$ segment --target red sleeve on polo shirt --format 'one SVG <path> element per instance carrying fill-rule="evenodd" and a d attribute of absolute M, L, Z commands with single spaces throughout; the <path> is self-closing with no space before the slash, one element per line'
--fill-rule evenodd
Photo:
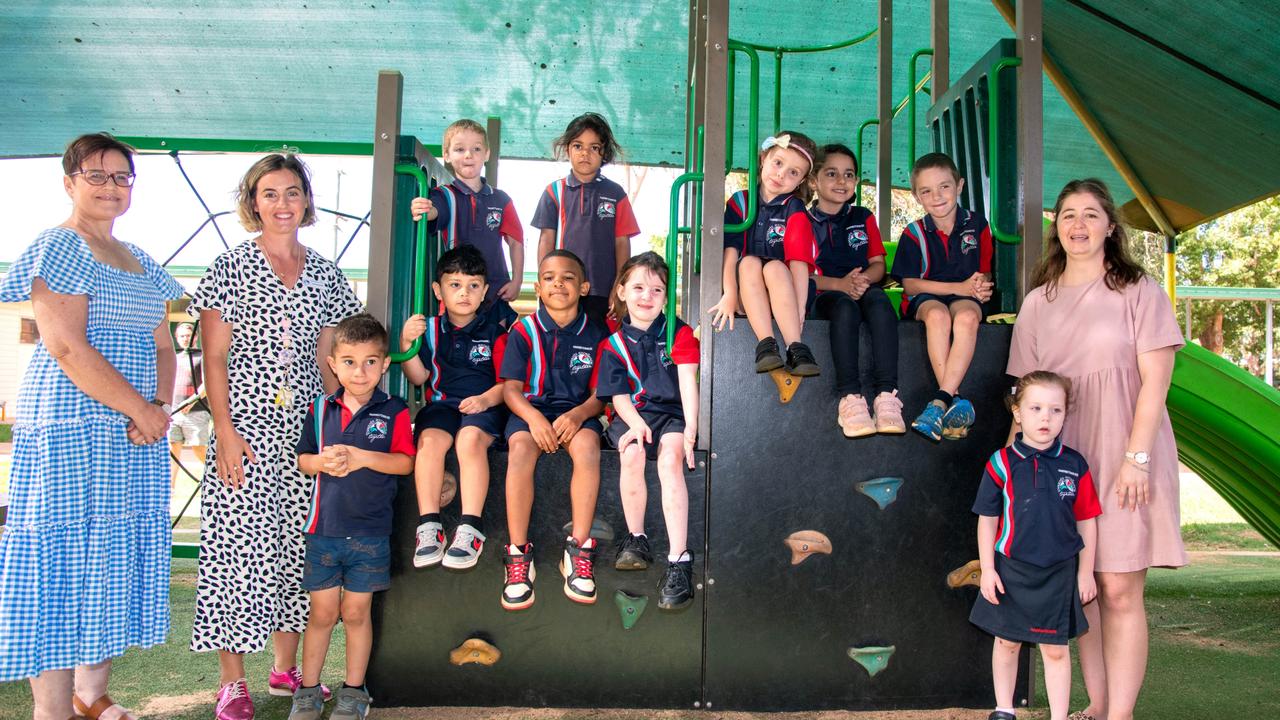
<path fill-rule="evenodd" d="M 508 342 L 509 332 L 499 335 L 495 340 L 493 348 L 493 364 L 495 372 L 495 383 L 499 383 L 503 382 L 501 371 L 504 356 Z"/>
<path fill-rule="evenodd" d="M 673 362 L 678 365 L 696 364 L 700 363 L 700 349 L 699 342 L 693 333 L 692 328 L 687 325 L 682 325 L 677 331 L 669 354 Z"/>
<path fill-rule="evenodd" d="M 783 242 L 784 257 L 787 262 L 801 261 L 807 264 L 811 270 L 816 269 L 815 260 L 815 239 L 811 221 L 806 211 L 794 211 L 788 216 Z"/>
<path fill-rule="evenodd" d="M 616 208 L 614 237 L 634 237 L 640 233 L 638 223 L 633 211 L 632 206 L 628 197 L 624 195 L 616 204 Z"/>
<path fill-rule="evenodd" d="M 531 355 L 532 342 L 537 340 L 527 336 L 527 330 L 523 322 L 519 322 L 503 337 L 501 362 L 495 361 L 495 367 L 499 368 L 499 378 L 528 381 L 528 365 Z"/>
<path fill-rule="evenodd" d="M 598 387 L 600 366 L 605 350 L 608 339 L 606 338 L 597 345 L 592 371 L 589 382 L 588 388 L 590 391 L 590 395 L 594 396 Z"/>
<path fill-rule="evenodd" d="M 869 214 L 865 221 L 865 231 L 868 236 L 868 250 L 867 254 L 868 260 L 878 257 L 883 257 L 887 254 L 885 249 L 875 216 Z"/>
<path fill-rule="evenodd" d="M 402 408 L 397 414 L 393 421 L 390 452 L 402 454 L 412 457 L 416 455 L 416 449 L 413 438 L 412 422 L 407 408 Z"/>
<path fill-rule="evenodd" d="M 1094 518 L 1102 514 L 1100 503 L 1097 497 L 1093 479 L 1090 471 L 1086 469 L 1078 483 L 1077 492 L 1073 506 L 1074 516 L 1077 521 L 1082 521 Z"/>
<path fill-rule="evenodd" d="M 979 272 L 990 274 L 992 269 L 993 240 L 989 224 L 985 223 L 979 235 Z"/>
<path fill-rule="evenodd" d="M 519 243 L 523 243 L 523 226 L 518 217 L 514 204 L 508 199 L 503 212 L 503 218 L 499 228 L 499 233 L 513 241 Z"/>

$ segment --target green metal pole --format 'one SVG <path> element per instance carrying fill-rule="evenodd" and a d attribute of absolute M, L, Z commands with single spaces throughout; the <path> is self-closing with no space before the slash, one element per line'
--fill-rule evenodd
<path fill-rule="evenodd" d="M 858 205 L 862 205 L 862 201 L 861 190 L 864 183 L 863 176 L 863 153 L 864 131 L 870 126 L 879 124 L 878 118 L 872 118 L 865 121 L 859 126 L 856 136 L 856 152 L 858 176 L 858 180 L 855 189 L 855 195 Z"/>
<path fill-rule="evenodd" d="M 668 265 L 667 304 L 666 310 L 667 318 L 667 346 L 669 351 L 674 341 L 676 309 L 676 285 L 678 281 L 677 264 L 679 252 L 678 247 L 679 225 L 678 220 L 680 193 L 685 184 L 703 180 L 704 175 L 700 172 L 688 172 L 677 177 L 671 186 L 669 202 L 669 230 L 665 249 L 666 261 Z"/>
<path fill-rule="evenodd" d="M 727 62 L 727 110 L 725 160 L 725 170 L 726 174 L 730 171 L 733 165 L 733 147 L 734 127 L 736 72 L 736 54 L 731 49 L 726 58 Z"/>
<path fill-rule="evenodd" d="M 777 135 L 780 131 L 781 125 L 782 91 L 782 71 L 783 51 L 779 49 L 774 52 L 775 62 L 774 114 L 773 135 Z"/>
<path fill-rule="evenodd" d="M 997 180 L 999 151 L 997 128 L 999 113 L 999 72 L 1005 68 L 1021 66 L 1022 62 L 1020 58 L 1006 57 L 998 60 L 993 64 L 988 76 L 988 157 L 989 161 L 988 175 L 990 227 L 992 234 L 998 241 L 1008 244 L 1021 244 L 1021 237 L 1001 230 L 999 226 L 999 184 Z"/>
<path fill-rule="evenodd" d="M 736 43 L 744 47 L 762 51 L 779 51 L 785 53 L 812 53 L 839 49 L 861 43 L 875 36 L 879 29 L 874 27 L 863 34 L 847 40 L 824 45 L 804 46 L 767 46 L 749 42 L 737 41 L 730 39 L 730 43 Z"/>
<path fill-rule="evenodd" d="M 417 220 L 414 262 L 414 289 L 411 301 L 411 314 L 425 314 L 426 287 L 431 271 L 430 266 L 434 264 L 435 252 L 428 253 L 428 221 L 425 216 Z M 403 163 L 395 166 L 396 174 L 413 176 L 417 182 L 419 197 L 426 197 L 429 191 L 429 183 L 427 177 L 420 167 L 414 164 Z M 422 337 L 415 339 L 411 347 L 406 352 L 393 352 L 390 356 L 393 362 L 403 362 L 417 355 L 421 347 Z"/>
<path fill-rule="evenodd" d="M 924 55 L 933 56 L 933 49 L 925 48 L 916 51 L 910 57 L 908 71 L 909 84 L 908 97 L 908 121 L 909 125 L 908 142 L 908 166 L 913 166 L 916 159 L 916 98 L 918 91 L 916 87 L 917 83 L 916 76 L 918 59 Z"/>
<path fill-rule="evenodd" d="M 758 189 L 758 155 L 759 145 L 758 130 L 760 70 L 758 54 L 754 48 L 731 39 L 727 45 L 731 53 L 735 51 L 746 54 L 750 62 L 749 117 L 749 126 L 748 130 L 749 140 L 748 175 L 749 199 L 747 215 L 743 222 L 735 225 L 725 225 L 724 233 L 743 232 L 754 224 L 756 217 L 756 193 Z M 732 137 L 732 126 L 726 132 Z"/>

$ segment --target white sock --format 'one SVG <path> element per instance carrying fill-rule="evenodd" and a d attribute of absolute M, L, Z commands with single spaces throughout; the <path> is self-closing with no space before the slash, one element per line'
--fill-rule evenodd
<path fill-rule="evenodd" d="M 669 563 L 680 562 L 680 561 L 691 560 L 691 556 L 688 551 L 685 551 L 678 555 L 672 554 L 668 554 L 668 559 Z"/>

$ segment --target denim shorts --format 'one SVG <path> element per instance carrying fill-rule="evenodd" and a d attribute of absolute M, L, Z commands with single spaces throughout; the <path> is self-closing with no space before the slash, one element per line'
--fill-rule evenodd
<path fill-rule="evenodd" d="M 305 564 L 302 586 L 306 591 L 316 591 L 339 587 L 348 591 L 370 593 L 385 590 L 390 587 L 390 556 L 389 537 L 331 537 L 307 534 L 306 539 Z"/>

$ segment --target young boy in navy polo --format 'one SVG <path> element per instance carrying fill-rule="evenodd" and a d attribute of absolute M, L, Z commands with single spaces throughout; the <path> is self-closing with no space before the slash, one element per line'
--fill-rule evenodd
<path fill-rule="evenodd" d="M 472 245 L 480 251 L 487 267 L 485 305 L 499 304 L 508 324 L 516 318 L 508 305 L 520 294 L 524 267 L 523 228 L 510 197 L 504 192 L 487 184 L 482 174 L 490 155 L 486 130 L 474 120 L 462 119 L 450 124 L 444 132 L 442 147 L 445 164 L 456 177 L 452 183 L 431 189 L 427 198 L 415 198 L 410 205 L 415 222 L 424 214 L 431 223 L 430 230 L 441 232 L 441 247 L 447 249 Z M 509 274 L 502 246 L 505 240 L 511 269 Z"/>
<path fill-rule="evenodd" d="M 346 631 L 346 677 L 331 717 L 343 720 L 364 720 L 372 701 L 363 684 L 372 642 L 370 612 L 372 593 L 388 589 L 393 505 L 399 477 L 412 471 L 414 450 L 407 406 L 401 398 L 391 397 L 376 386 L 389 365 L 387 333 L 379 321 L 366 313 L 342 320 L 334 330 L 334 343 L 327 360 L 342 387 L 332 395 L 321 395 L 311 404 L 296 451 L 300 470 L 315 477 L 306 527 L 306 561 L 302 586 L 310 592 L 310 613 L 304 642 L 302 686 L 295 692 L 289 720 L 319 720 L 324 700 L 320 677 L 334 624 L 341 618 Z"/>
<path fill-rule="evenodd" d="M 906 227 L 901 237 L 891 274 L 904 286 L 902 318 L 919 320 L 925 324 L 928 355 L 939 390 L 912 424 L 913 429 L 933 440 L 964 438 L 975 420 L 973 404 L 957 394 L 974 354 L 978 327 L 983 318 L 982 305 L 992 298 L 991 276 L 992 237 L 985 217 L 959 206 L 957 199 L 965 184 L 951 158 L 943 153 L 928 153 L 917 160 L 911 173 L 912 193 L 928 215 Z"/>
<path fill-rule="evenodd" d="M 1094 570 L 1096 519 L 1101 509 L 1085 458 L 1058 440 L 1068 407 L 1071 382 L 1051 372 L 1036 371 L 1019 378 L 1011 403 L 1015 421 L 1022 429 L 1012 444 L 990 456 L 972 509 L 978 516 L 978 546 L 981 569 L 981 589 L 969 620 L 994 636 L 992 667 L 997 707 L 988 720 L 1015 720 L 1013 697 L 1021 642 L 1039 643 L 1045 670 L 1045 681 L 1052 720 L 1066 720 L 1072 675 L 1067 641 L 1089 629 L 1082 607 L 1096 597 Z"/>
<path fill-rule="evenodd" d="M 580 257 L 586 269 L 585 281 L 591 290 L 582 298 L 581 307 L 592 321 L 603 325 L 609 310 L 609 298 L 619 268 L 631 255 L 630 238 L 640 233 L 626 190 L 600 174 L 601 167 L 615 159 L 622 152 L 606 120 L 597 113 L 586 113 L 573 119 L 553 145 L 553 155 L 558 158 L 567 157 L 572 168 L 569 175 L 550 184 L 542 195 L 532 221 L 533 226 L 541 229 L 538 247 L 539 263 L 553 249 L 566 249 Z"/>
<path fill-rule="evenodd" d="M 420 516 L 413 562 L 418 569 L 439 563 L 450 569 L 469 569 L 477 563 L 486 539 L 482 515 L 489 485 L 488 448 L 503 431 L 506 419 L 501 383 L 495 371 L 495 350 L 506 333 L 499 316 L 504 307 L 482 305 L 487 291 L 485 257 L 473 246 L 461 246 L 445 252 L 438 261 L 433 291 L 446 312 L 429 319 L 422 315 L 410 316 L 400 334 L 401 352 L 407 351 L 417 337 L 424 337 L 419 354 L 403 362 L 400 369 L 411 383 L 427 386 L 428 403 L 419 411 L 414 422 L 416 448 L 415 485 Z M 448 550 L 440 513 L 440 497 L 443 481 L 445 456 L 452 446 L 457 453 L 462 511 L 460 521 Z"/>
<path fill-rule="evenodd" d="M 507 517 L 510 540 L 504 560 L 506 575 L 501 603 L 506 610 L 525 609 L 534 603 L 533 547 L 527 535 L 534 496 L 534 472 L 539 456 L 566 448 L 574 464 L 570 488 L 572 535 L 567 538 L 560 569 L 565 579 L 564 592 L 573 601 L 591 605 L 596 599 L 593 564 L 597 541 L 589 536 L 599 487 L 601 423 L 597 420 L 605 405 L 595 397 L 597 351 L 608 330 L 590 321 L 580 307 L 580 299 L 588 293 L 587 271 L 573 252 L 554 249 L 541 261 L 535 286 L 541 305 L 536 313 L 518 322 L 509 333 L 499 361 L 506 403 L 511 412 L 505 431 L 509 449 L 506 482 Z"/>

